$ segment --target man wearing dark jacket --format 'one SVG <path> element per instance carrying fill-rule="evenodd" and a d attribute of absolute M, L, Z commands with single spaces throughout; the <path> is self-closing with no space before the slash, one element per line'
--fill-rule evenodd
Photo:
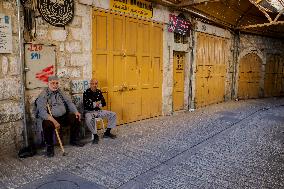
<path fill-rule="evenodd" d="M 93 143 L 93 144 L 97 144 L 99 140 L 99 138 L 97 134 L 97 130 L 96 123 L 94 118 L 98 117 L 103 118 L 107 118 L 108 120 L 108 124 L 106 132 L 104 134 L 104 138 L 112 138 L 113 140 L 117 136 L 111 133 L 110 134 L 111 129 L 115 127 L 116 125 L 116 113 L 111 111 L 103 110 L 100 108 L 106 106 L 106 103 L 101 91 L 97 89 L 98 85 L 98 81 L 96 79 L 92 79 L 90 82 L 90 88 L 85 91 L 83 95 L 83 100 L 85 115 L 86 120 L 86 124 L 94 136 Z"/>

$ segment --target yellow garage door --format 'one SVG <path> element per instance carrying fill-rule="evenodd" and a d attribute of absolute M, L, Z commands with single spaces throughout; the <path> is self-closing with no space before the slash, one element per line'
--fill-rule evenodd
<path fill-rule="evenodd" d="M 284 95 L 284 59 L 282 56 L 273 54 L 268 54 L 267 59 L 267 61 L 265 67 L 265 73 L 264 86 L 265 96 L 267 97 L 276 96 L 280 96 Z"/>
<path fill-rule="evenodd" d="M 238 98 L 243 99 L 258 98 L 259 96 L 260 89 L 261 67 L 261 60 L 258 55 L 254 53 L 250 53 L 241 58 L 239 68 L 238 90 Z"/>
<path fill-rule="evenodd" d="M 196 85 L 195 100 L 195 104 L 196 108 L 224 101 L 225 89 L 226 60 L 227 54 L 228 49 L 226 48 L 227 44 L 227 39 L 211 35 L 198 32 L 197 35 L 196 73 L 196 80 L 195 87 Z"/>
<path fill-rule="evenodd" d="M 156 116 L 161 115 L 161 103 L 162 89 L 161 85 L 162 77 L 162 24 L 142 20 L 130 17 L 120 14 L 94 10 L 93 17 L 93 76 L 99 80 L 99 87 L 102 89 L 107 100 L 108 109 L 117 113 L 118 119 L 118 124 L 127 123 Z"/>

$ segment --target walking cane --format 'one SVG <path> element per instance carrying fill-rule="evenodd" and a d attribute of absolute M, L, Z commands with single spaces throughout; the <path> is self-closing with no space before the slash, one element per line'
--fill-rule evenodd
<path fill-rule="evenodd" d="M 59 143 L 60 145 L 60 147 L 62 151 L 62 155 L 65 156 L 66 154 L 62 143 L 59 135 L 58 130 L 59 129 L 55 128 L 56 135 Z M 53 117 L 52 113 L 51 112 L 49 104 L 47 102 L 47 106 L 49 114 Z"/>

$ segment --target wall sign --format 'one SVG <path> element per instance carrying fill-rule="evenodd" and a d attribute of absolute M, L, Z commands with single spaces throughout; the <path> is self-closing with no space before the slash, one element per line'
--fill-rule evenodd
<path fill-rule="evenodd" d="M 190 22 L 180 17 L 170 14 L 169 17 L 170 17 L 169 20 L 168 31 L 171 32 L 178 33 L 182 35 L 187 35 L 189 34 Z"/>
<path fill-rule="evenodd" d="M 152 18 L 153 14 L 153 10 L 152 3 L 148 1 L 144 0 L 110 0 L 110 6 L 112 10 L 115 10 L 121 12 L 128 13 L 133 15 L 138 16 L 149 18 Z"/>
<path fill-rule="evenodd" d="M 5 15 L 0 13 L 0 53 L 12 53 L 12 32 L 11 21 L 11 17 L 7 15 Z"/>
<path fill-rule="evenodd" d="M 29 44 L 25 44 L 25 60 L 26 82 L 26 88 L 31 89 L 42 87 L 47 87 L 48 77 L 52 75 L 55 75 L 55 46 L 49 45 L 37 44 L 27 43 Z"/>

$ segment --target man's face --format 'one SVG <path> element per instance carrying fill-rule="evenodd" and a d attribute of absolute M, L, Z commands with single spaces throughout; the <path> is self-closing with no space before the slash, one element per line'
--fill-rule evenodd
<path fill-rule="evenodd" d="M 91 90 L 94 91 L 97 89 L 98 85 L 98 81 L 96 80 L 91 80 L 90 85 Z"/>
<path fill-rule="evenodd" d="M 52 80 L 48 82 L 48 86 L 51 91 L 55 91 L 58 90 L 59 86 L 59 81 L 57 80 Z"/>

